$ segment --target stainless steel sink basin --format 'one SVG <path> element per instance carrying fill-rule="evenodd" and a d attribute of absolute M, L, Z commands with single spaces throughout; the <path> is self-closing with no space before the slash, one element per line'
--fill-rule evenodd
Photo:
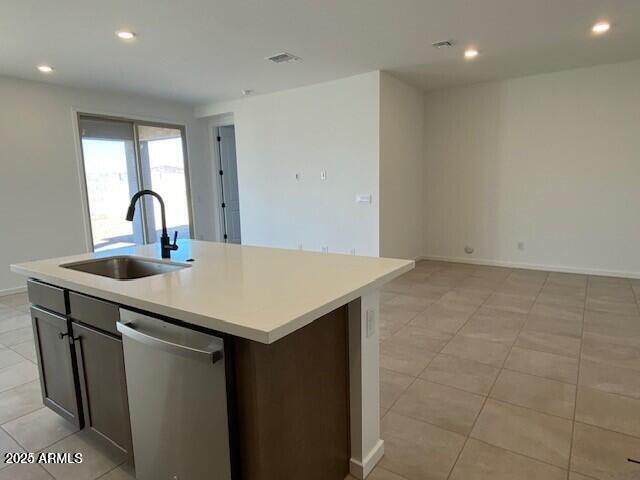
<path fill-rule="evenodd" d="M 129 280 L 147 277 L 166 273 L 190 267 L 190 265 L 143 258 L 123 255 L 71 263 L 60 265 L 61 267 L 74 270 L 111 278 L 118 280 Z"/>

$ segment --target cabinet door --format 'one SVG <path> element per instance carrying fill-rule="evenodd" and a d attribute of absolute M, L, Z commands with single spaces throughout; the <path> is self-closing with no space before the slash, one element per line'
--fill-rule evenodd
<path fill-rule="evenodd" d="M 74 348 L 70 341 L 68 320 L 64 317 L 53 314 L 33 306 L 31 312 L 43 399 L 44 404 L 78 427 L 82 427 L 81 415 L 77 377 L 75 373 L 75 360 L 73 354 Z"/>
<path fill-rule="evenodd" d="M 131 435 L 122 343 L 120 339 L 87 326 L 73 322 L 72 327 L 74 335 L 82 398 L 86 426 L 125 454 L 131 455 Z"/>

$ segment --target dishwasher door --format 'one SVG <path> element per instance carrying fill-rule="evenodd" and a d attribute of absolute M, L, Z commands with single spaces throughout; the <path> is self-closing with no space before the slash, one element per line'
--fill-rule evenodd
<path fill-rule="evenodd" d="M 231 474 L 225 367 L 224 344 L 221 338 L 178 326 L 122 308 L 117 329 L 122 333 L 136 475 L 137 480 L 231 480 Z"/>

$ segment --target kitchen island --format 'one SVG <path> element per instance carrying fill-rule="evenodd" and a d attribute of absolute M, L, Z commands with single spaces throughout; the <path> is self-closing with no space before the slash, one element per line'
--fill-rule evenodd
<path fill-rule="evenodd" d="M 177 269 L 127 281 L 71 268 L 102 257 L 125 255 L 159 262 L 157 244 L 113 252 L 80 255 L 13 265 L 11 270 L 30 278 L 29 289 L 45 404 L 79 426 L 89 426 L 116 448 L 135 459 L 135 443 L 128 438 L 129 406 L 126 397 L 126 380 L 117 376 L 125 367 L 118 328 L 123 310 L 216 336 L 223 342 L 227 379 L 228 431 L 232 478 L 257 480 L 294 479 L 342 480 L 348 472 L 362 479 L 381 458 L 384 448 L 379 432 L 378 325 L 378 290 L 383 284 L 413 268 L 412 261 L 307 252 L 184 240 L 172 260 Z M 91 355 L 96 352 L 112 351 L 115 361 L 94 361 L 96 377 L 111 379 L 113 386 L 98 385 L 91 396 Z M 116 383 L 120 384 L 121 403 L 116 398 L 101 407 L 98 396 L 117 393 Z M 70 360 L 47 370 L 47 359 L 59 361 L 69 349 Z M 48 346 L 47 342 L 63 341 L 64 349 L 58 344 Z M 136 421 L 131 410 L 131 425 Z M 103 426 L 98 425 L 103 411 Z"/>

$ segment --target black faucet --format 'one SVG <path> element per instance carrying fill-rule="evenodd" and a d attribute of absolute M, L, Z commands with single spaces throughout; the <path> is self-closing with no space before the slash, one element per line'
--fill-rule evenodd
<path fill-rule="evenodd" d="M 151 190 L 146 189 L 137 192 L 133 196 L 127 211 L 126 218 L 127 221 L 133 221 L 135 210 L 135 204 L 139 198 L 145 195 L 151 195 L 158 199 L 161 209 L 162 233 L 160 241 L 161 247 L 161 254 L 162 258 L 171 258 L 171 251 L 178 250 L 177 239 L 178 232 L 175 230 L 173 242 L 172 244 L 167 232 L 164 201 L 159 194 Z"/>

